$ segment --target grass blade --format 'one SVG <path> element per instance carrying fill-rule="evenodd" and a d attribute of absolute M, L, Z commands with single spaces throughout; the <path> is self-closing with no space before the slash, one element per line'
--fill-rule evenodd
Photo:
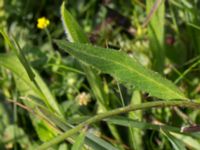
<path fill-rule="evenodd" d="M 72 145 L 72 150 L 81 150 L 82 147 L 84 143 L 85 136 L 85 132 L 81 132 L 79 136 L 77 137 L 73 146 Z"/>
<path fill-rule="evenodd" d="M 72 15 L 70 14 L 68 10 L 65 9 L 65 4 L 63 1 L 61 8 L 61 17 L 64 29 L 65 29 L 66 34 L 69 41 L 74 42 L 88 43 L 88 40 L 86 36 L 82 30 L 79 26 L 79 25 Z"/>
<path fill-rule="evenodd" d="M 35 73 L 35 79 L 39 84 L 41 88 L 45 94 L 45 98 L 44 96 L 41 92 L 30 79 L 26 71 L 21 63 L 18 59 L 17 56 L 11 53 L 7 54 L 0 54 L 0 66 L 2 66 L 10 70 L 11 70 L 14 75 L 18 91 L 20 91 L 22 97 L 23 96 L 29 96 L 31 95 L 41 100 L 46 104 L 48 103 L 48 106 L 50 106 L 50 110 L 55 113 L 60 114 L 61 114 L 59 107 L 53 97 L 50 93 L 47 87 L 38 74 Z M 51 129 L 53 128 L 49 128 L 47 124 L 42 120 L 37 118 L 34 116 L 30 115 L 30 116 L 38 134 L 38 135 L 42 141 L 45 141 L 50 139 L 56 135 L 58 134 Z M 29 101 L 25 100 L 22 101 L 26 104 L 25 105 L 33 109 L 35 108 L 35 105 L 31 104 Z"/>
<path fill-rule="evenodd" d="M 177 139 L 181 141 L 187 146 L 192 149 L 197 150 L 199 150 L 200 146 L 199 140 L 198 139 L 200 138 L 194 139 L 193 137 L 186 135 L 175 133 L 171 132 L 169 133 Z"/>
<path fill-rule="evenodd" d="M 140 129 L 131 127 L 131 124 L 129 127 L 129 138 L 130 144 L 132 149 L 143 149 L 142 138 L 142 131 Z M 132 96 L 131 100 L 130 105 L 135 105 L 140 104 L 142 103 L 142 99 L 141 95 L 139 91 L 134 91 L 132 95 Z M 140 120 L 138 121 L 142 120 L 142 113 L 141 111 L 137 111 L 135 112 L 131 112 L 128 114 L 129 118 L 135 120 Z"/>
<path fill-rule="evenodd" d="M 157 125 L 149 123 L 137 121 L 138 120 L 129 119 L 125 117 L 111 117 L 113 118 L 104 119 L 104 121 L 112 123 L 117 125 L 136 128 L 143 130 L 147 130 L 147 129 L 160 131 L 158 130 L 163 129 L 170 131 L 180 133 L 180 128 L 175 127 L 166 125 Z"/>
<path fill-rule="evenodd" d="M 156 9 L 158 10 L 153 10 L 154 12 L 148 25 L 148 35 L 150 42 L 150 46 L 152 53 L 153 57 L 152 59 L 153 69 L 161 73 L 162 73 L 164 66 L 165 55 L 164 48 L 164 22 L 165 9 L 164 0 L 150 0 L 146 1 L 147 12 L 148 14 L 151 13 L 152 9 Z"/>
<path fill-rule="evenodd" d="M 172 145 L 172 146 L 174 149 L 175 150 L 186 150 L 184 143 L 180 140 L 179 140 L 172 135 L 167 131 L 163 130 L 161 130 L 161 132 L 164 136 L 165 135 Z"/>

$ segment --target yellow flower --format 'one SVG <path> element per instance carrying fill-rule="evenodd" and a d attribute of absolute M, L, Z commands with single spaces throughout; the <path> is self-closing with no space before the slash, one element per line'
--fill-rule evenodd
<path fill-rule="evenodd" d="M 50 23 L 50 22 L 47 18 L 43 17 L 39 18 L 38 17 L 37 24 L 37 28 L 42 29 L 46 28 Z"/>

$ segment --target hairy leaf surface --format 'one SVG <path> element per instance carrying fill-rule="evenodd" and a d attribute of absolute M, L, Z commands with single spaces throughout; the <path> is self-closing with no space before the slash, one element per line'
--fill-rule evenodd
<path fill-rule="evenodd" d="M 106 73 L 110 74 L 122 82 L 127 83 L 134 86 L 137 89 L 147 92 L 152 96 L 163 99 L 186 99 L 186 98 L 178 89 L 174 84 L 157 73 L 147 69 L 126 54 L 122 52 L 117 51 L 110 49 L 108 49 L 97 47 L 87 44 L 72 43 L 60 40 L 57 40 L 56 42 L 60 48 L 66 51 L 77 58 L 78 59 L 99 69 L 103 72 Z"/>

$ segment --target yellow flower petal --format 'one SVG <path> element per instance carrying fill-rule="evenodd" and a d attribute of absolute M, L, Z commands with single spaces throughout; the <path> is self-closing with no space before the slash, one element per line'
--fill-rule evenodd
<path fill-rule="evenodd" d="M 50 23 L 50 22 L 47 18 L 43 17 L 39 18 L 38 17 L 37 24 L 37 28 L 42 29 L 46 28 Z"/>

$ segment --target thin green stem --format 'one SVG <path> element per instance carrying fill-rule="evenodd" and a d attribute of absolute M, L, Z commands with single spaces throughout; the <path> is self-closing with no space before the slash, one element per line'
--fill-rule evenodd
<path fill-rule="evenodd" d="M 17 106 L 14 102 L 13 105 L 13 115 L 14 119 L 14 123 L 17 127 L 18 118 L 17 115 Z M 17 132 L 15 128 L 14 131 L 14 142 L 15 140 L 14 146 L 14 150 L 17 150 L 17 143 L 16 145 L 17 141 L 16 143 L 17 139 Z M 14 98 L 14 101 L 17 102 L 17 100 L 18 99 Z"/>
<path fill-rule="evenodd" d="M 178 76 L 180 77 L 173 82 L 176 84 L 180 81 L 180 80 L 186 76 L 186 74 L 188 74 L 191 70 L 192 72 L 192 69 L 198 65 L 199 65 L 200 61 L 199 59 L 197 62 L 192 65 L 186 70 L 180 75 L 182 76 Z"/>
<path fill-rule="evenodd" d="M 143 24 L 142 25 L 143 29 L 144 28 L 147 26 L 154 14 L 157 10 L 159 7 L 162 1 L 163 3 L 163 0 L 162 0 L 156 0 L 154 4 L 146 18 Z"/>
<path fill-rule="evenodd" d="M 38 147 L 37 150 L 42 150 L 46 149 L 55 144 L 57 144 L 62 141 L 78 132 L 86 126 L 87 126 L 93 123 L 109 117 L 120 114 L 125 113 L 132 111 L 140 110 L 149 108 L 164 107 L 176 106 L 192 108 L 200 108 L 200 103 L 196 103 L 191 101 L 158 101 L 154 102 L 148 102 L 141 104 L 135 105 L 131 105 L 124 107 L 115 109 L 108 112 L 99 114 L 89 119 L 64 133 L 45 143 Z"/>
<path fill-rule="evenodd" d="M 123 107 L 125 107 L 125 105 L 123 97 L 120 86 L 118 81 L 117 80 L 117 85 L 119 92 L 121 102 Z"/>
<path fill-rule="evenodd" d="M 48 29 L 46 28 L 45 27 L 45 32 L 46 32 L 48 39 L 49 44 L 50 43 L 52 49 L 53 49 L 52 42 L 51 34 L 50 33 Z"/>
<path fill-rule="evenodd" d="M 64 69 L 64 70 L 73 72 L 83 75 L 85 75 L 85 73 L 79 70 L 72 67 L 66 66 L 67 65 L 53 64 L 48 64 L 45 66 L 58 66 L 60 68 Z"/>
<path fill-rule="evenodd" d="M 53 50 L 53 44 L 50 32 L 49 31 L 46 27 L 45 30 L 45 31 L 47 35 L 49 44 L 50 44 L 51 48 L 49 51 L 52 57 L 54 56 L 54 50 L 53 52 L 54 48 Z"/>

